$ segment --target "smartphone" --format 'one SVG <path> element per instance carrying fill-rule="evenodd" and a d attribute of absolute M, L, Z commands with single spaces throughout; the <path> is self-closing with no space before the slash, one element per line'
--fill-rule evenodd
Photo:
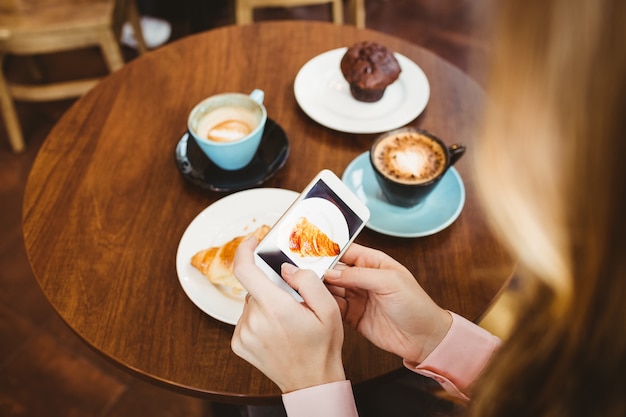
<path fill-rule="evenodd" d="M 366 224 L 370 216 L 369 209 L 331 170 L 323 170 L 309 183 L 294 202 L 279 219 L 258 245 L 254 252 L 255 262 L 275 284 L 289 293 L 298 301 L 302 301 L 302 297 L 281 278 L 281 265 L 286 262 L 293 264 L 299 268 L 313 270 L 321 280 L 326 270 L 333 267 Z"/>

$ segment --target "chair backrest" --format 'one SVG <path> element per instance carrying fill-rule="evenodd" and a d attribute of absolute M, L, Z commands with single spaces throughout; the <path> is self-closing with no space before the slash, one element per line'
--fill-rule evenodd
<path fill-rule="evenodd" d="M 136 8 L 135 0 L 0 0 L 0 112 L 8 132 L 11 144 L 15 152 L 21 152 L 24 148 L 24 141 L 13 100 L 32 101 L 46 101 L 78 97 L 90 89 L 98 82 L 100 78 L 86 78 L 47 82 L 34 60 L 27 57 L 51 53 L 84 49 L 90 47 L 99 47 L 107 67 L 111 72 L 124 65 L 124 59 L 119 43 L 121 29 L 124 22 L 130 21 L 136 33 L 141 34 L 139 14 Z M 3 62 L 6 55 L 20 55 L 25 57 L 26 69 L 30 69 L 36 82 L 28 84 L 7 79 L 3 72 Z M 147 49 L 141 36 L 137 36 L 138 50 L 141 54 Z"/>
<path fill-rule="evenodd" d="M 0 0 L 0 12 L 9 13 L 22 13 L 44 7 L 68 6 L 69 5 L 79 4 L 94 3 L 103 0 Z"/>
<path fill-rule="evenodd" d="M 331 6 L 333 23 L 343 24 L 343 5 L 342 0 L 236 0 L 236 20 L 237 24 L 245 24 L 253 22 L 253 12 L 255 8 L 278 7 L 293 7 L 302 6 L 321 5 L 326 4 Z"/>

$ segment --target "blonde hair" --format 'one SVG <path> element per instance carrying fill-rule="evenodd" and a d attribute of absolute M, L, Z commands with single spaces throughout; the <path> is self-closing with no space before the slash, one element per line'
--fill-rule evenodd
<path fill-rule="evenodd" d="M 492 63 L 488 79 L 488 99 L 484 127 L 474 161 L 480 192 L 489 218 L 502 240 L 519 259 L 524 280 L 526 297 L 516 328 L 476 388 L 471 414 L 478 416 L 626 416 L 626 309 L 621 305 L 626 299 L 626 2 L 622 0 L 497 0 L 495 4 Z"/>

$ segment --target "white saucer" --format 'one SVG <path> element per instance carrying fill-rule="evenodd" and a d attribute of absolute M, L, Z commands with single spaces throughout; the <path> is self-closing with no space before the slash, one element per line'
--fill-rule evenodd
<path fill-rule="evenodd" d="M 461 213 L 465 200 L 465 190 L 462 179 L 454 167 L 450 168 L 437 186 L 424 202 L 413 208 L 404 208 L 392 205 L 385 198 L 380 190 L 369 160 L 369 152 L 365 152 L 353 160 L 346 169 L 342 177 L 343 182 L 363 201 L 370 210 L 371 216 L 366 227 L 383 234 L 400 237 L 420 237 L 434 234 L 444 229 L 453 223 Z"/>
<path fill-rule="evenodd" d="M 415 119 L 424 109 L 429 99 L 430 89 L 428 80 L 421 68 L 408 58 L 400 54 L 395 54 L 402 71 L 398 79 L 387 88 L 380 101 L 372 103 L 361 102 L 352 97 L 349 85 L 340 70 L 340 62 L 347 49 L 345 47 L 323 53 L 308 61 L 300 70 L 295 78 L 294 87 L 295 98 L 304 112 L 319 124 L 335 130 L 350 133 L 379 133 L 403 126 Z"/>
<path fill-rule="evenodd" d="M 209 280 L 190 264 L 191 257 L 199 251 L 214 246 L 222 245 L 234 237 L 247 234 L 264 224 L 272 226 L 298 196 L 298 192 L 281 189 L 267 188 L 258 188 L 238 192 L 222 198 L 206 208 L 193 219 L 183 234 L 179 244 L 176 256 L 176 269 L 181 286 L 191 301 L 205 313 L 222 322 L 235 325 L 243 310 L 243 299 L 226 294 L 212 284 Z"/>

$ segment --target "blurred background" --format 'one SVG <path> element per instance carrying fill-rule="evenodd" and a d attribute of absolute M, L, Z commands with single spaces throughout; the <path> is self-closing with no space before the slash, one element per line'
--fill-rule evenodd
<path fill-rule="evenodd" d="M 16 107 L 25 142 L 25 151 L 19 154 L 12 152 L 4 124 L 0 119 L 0 341 L 0 416 L 94 417 L 167 416 L 227 416 L 230 411 L 209 407 L 204 400 L 179 394 L 147 383 L 120 369 L 93 352 L 69 330 L 48 304 L 31 272 L 24 249 L 21 221 L 23 192 L 31 165 L 41 144 L 54 124 L 76 100 L 69 99 L 49 102 L 17 102 Z M 487 56 L 486 31 L 478 25 L 486 11 L 486 0 L 365 0 L 367 28 L 390 34 L 427 48 L 467 73 L 479 83 L 483 82 L 482 64 Z M 195 33 L 235 23 L 233 0 L 136 0 L 140 15 L 166 22 L 170 31 L 167 43 Z M 39 62 L 50 79 L 79 75 L 98 76 L 108 73 L 99 51 L 94 48 L 42 57 Z M 328 8 L 322 6 L 266 9 L 255 14 L 256 20 L 293 19 L 330 20 Z M 27 62 L 17 57 L 7 56 L 4 63 L 5 72 L 10 79 L 25 78 Z M 138 57 L 136 49 L 124 43 L 121 50 L 127 63 Z"/>

